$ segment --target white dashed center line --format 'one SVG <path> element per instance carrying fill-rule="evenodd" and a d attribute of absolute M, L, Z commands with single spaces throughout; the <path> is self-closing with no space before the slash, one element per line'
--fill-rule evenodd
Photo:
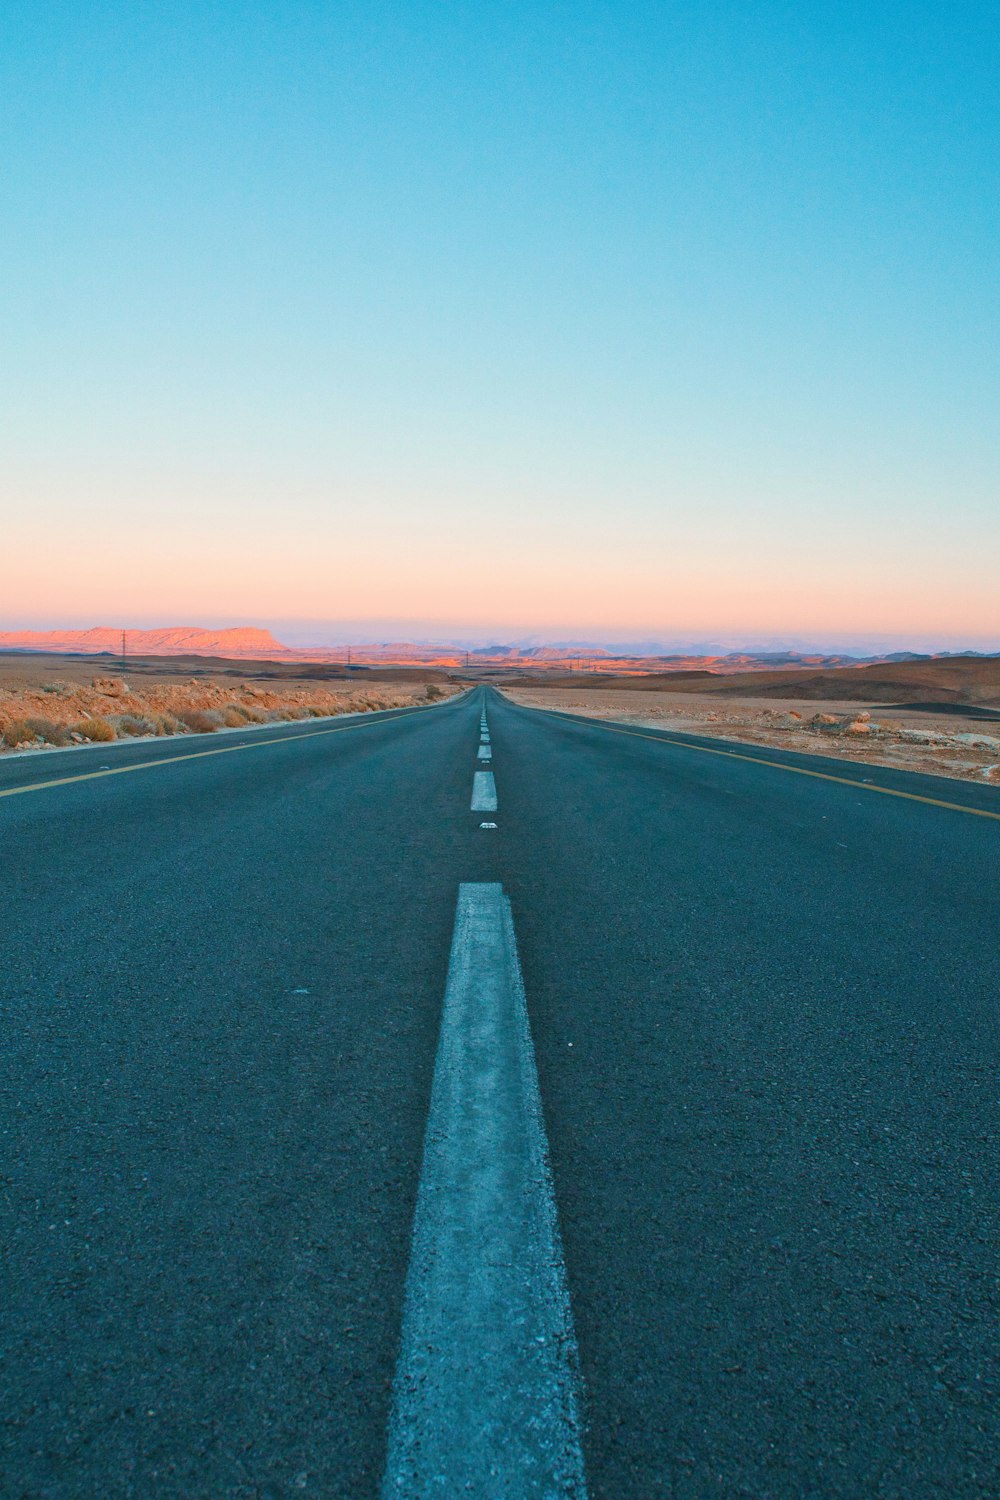
<path fill-rule="evenodd" d="M 474 772 L 471 806 L 471 811 L 478 812 L 497 812 L 497 796 L 494 776 L 492 772 L 482 771 Z"/>
<path fill-rule="evenodd" d="M 415 1219 L 382 1500 L 500 1500 L 587 1500 L 581 1445 L 576 1347 L 555 1208 L 533 1050 L 509 904 L 498 883 L 460 885 Z"/>

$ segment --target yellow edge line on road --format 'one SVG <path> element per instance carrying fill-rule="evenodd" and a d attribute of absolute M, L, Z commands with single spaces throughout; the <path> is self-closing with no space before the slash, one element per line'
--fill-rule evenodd
<path fill-rule="evenodd" d="M 1000 822 L 1000 813 L 904 791 L 897 790 L 828 773 L 727 750 L 695 744 L 685 740 L 671 738 L 666 734 L 652 734 L 617 727 L 583 715 L 572 715 L 555 710 L 535 709 L 570 722 L 585 723 L 615 733 L 673 745 L 686 749 L 760 765 L 853 788 L 960 812 Z"/>
<path fill-rule="evenodd" d="M 368 719 L 363 723 L 356 723 L 297 734 L 288 734 L 237 745 L 226 746 L 172 756 L 39 782 L 0 790 L 0 799 L 61 786 L 119 775 L 173 764 L 194 759 L 266 747 L 272 745 L 323 736 L 371 726 L 374 722 L 386 722 L 381 719 Z M 392 714 L 394 718 L 411 716 L 415 710 L 408 709 Z"/>

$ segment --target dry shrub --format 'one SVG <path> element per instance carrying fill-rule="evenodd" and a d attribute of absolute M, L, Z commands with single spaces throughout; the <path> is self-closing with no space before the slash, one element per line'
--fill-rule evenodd
<path fill-rule="evenodd" d="M 184 732 L 184 726 L 174 714 L 167 712 L 163 712 L 156 715 L 154 719 L 155 731 L 158 735 L 172 735 Z"/>
<path fill-rule="evenodd" d="M 265 722 L 266 714 L 264 710 L 254 705 L 242 704 L 238 706 L 239 711 L 243 714 L 248 722 L 253 723 L 260 723 Z"/>
<path fill-rule="evenodd" d="M 323 707 L 313 705 L 308 708 L 307 712 L 310 717 L 319 718 L 325 717 L 330 715 L 335 711 L 331 708 Z"/>
<path fill-rule="evenodd" d="M 444 690 L 438 685 L 432 683 L 427 685 L 425 692 L 426 700 L 433 701 L 441 699 L 445 696 Z"/>
<path fill-rule="evenodd" d="M 58 724 L 43 718 L 28 717 L 24 722 L 30 732 L 28 738 L 36 738 L 53 745 L 62 746 L 71 743 L 70 735 L 67 726 Z"/>
<path fill-rule="evenodd" d="M 217 712 L 186 708 L 181 708 L 178 712 L 177 717 L 187 730 L 194 733 L 208 733 L 213 732 L 220 726 L 221 716 Z"/>
<path fill-rule="evenodd" d="M 3 730 L 3 741 L 8 747 L 15 748 L 18 744 L 34 740 L 34 735 L 27 722 L 22 719 L 17 719 L 7 724 Z"/>
<path fill-rule="evenodd" d="M 242 727 L 248 722 L 249 716 L 239 705 L 229 704 L 222 713 L 222 722 L 225 727 L 235 728 Z"/>
<path fill-rule="evenodd" d="M 72 726 L 72 731 L 81 735 L 93 742 L 109 742 L 115 740 L 116 734 L 113 725 L 106 719 L 102 717 L 94 717 L 81 720 Z"/>
<path fill-rule="evenodd" d="M 116 718 L 117 733 L 121 737 L 139 737 L 154 734 L 156 730 L 155 724 L 149 719 L 141 716 L 131 715 L 123 715 Z"/>

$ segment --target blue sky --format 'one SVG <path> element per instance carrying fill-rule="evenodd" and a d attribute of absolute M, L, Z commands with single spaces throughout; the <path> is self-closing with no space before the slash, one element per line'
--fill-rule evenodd
<path fill-rule="evenodd" d="M 606 636 L 930 640 L 1000 645 L 1000 349 L 998 259 L 1000 10 L 993 4 L 316 4 L 14 4 L 0 18 L 3 246 L 0 256 L 6 558 L 0 561 L 0 625 L 291 622 L 300 639 L 392 621 L 397 631 Z"/>

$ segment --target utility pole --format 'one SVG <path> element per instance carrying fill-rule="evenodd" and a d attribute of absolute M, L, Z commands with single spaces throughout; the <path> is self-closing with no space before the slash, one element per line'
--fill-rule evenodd
<path fill-rule="evenodd" d="M 347 665 L 349 669 L 351 665 L 351 648 L 348 644 L 347 651 Z"/>
<path fill-rule="evenodd" d="M 125 664 L 127 654 L 126 651 L 126 632 L 124 627 L 121 632 L 121 652 L 123 664 Z"/>

